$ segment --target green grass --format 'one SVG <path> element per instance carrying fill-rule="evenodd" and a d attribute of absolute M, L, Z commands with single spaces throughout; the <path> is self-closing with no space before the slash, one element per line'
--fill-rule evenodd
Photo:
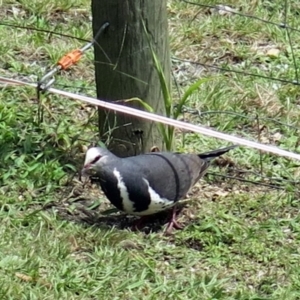
<path fill-rule="evenodd" d="M 299 208 L 299 188 L 290 181 L 300 181 L 300 166 L 298 162 L 241 147 L 229 153 L 211 168 L 211 172 L 237 176 L 249 180 L 280 185 L 280 190 L 209 174 L 192 191 L 179 219 L 186 227 L 170 236 L 163 236 L 163 228 L 154 220 L 145 229 L 154 228 L 153 233 L 130 231 L 131 219 L 121 215 L 109 216 L 101 215 L 109 206 L 97 187 L 80 183 L 76 173 L 82 165 L 86 147 L 97 140 L 97 121 L 94 109 L 81 103 L 51 95 L 41 97 L 45 120 L 39 124 L 37 117 L 38 105 L 34 89 L 19 87 L 1 87 L 0 99 L 0 299 L 224 299 L 300 299 L 299 247 L 300 231 Z M 212 127 L 218 130 L 299 152 L 299 88 L 291 84 L 283 84 L 266 79 L 197 66 L 192 67 L 174 60 L 174 71 L 178 86 L 173 88 L 173 98 L 178 100 L 199 77 L 209 77 L 188 100 L 186 111 L 181 117 L 187 121 Z M 207 9 L 173 0 L 168 2 L 171 49 L 173 57 L 263 75 L 295 80 L 295 73 L 290 46 L 285 29 L 236 15 L 222 16 Z M 0 26 L 0 75 L 11 77 L 30 77 L 35 80 L 64 53 L 83 44 L 76 39 L 24 29 Z M 90 1 L 39 1 L 33 5 L 29 0 L 17 1 L 5 1 L 0 8 L 1 22 L 26 26 L 63 33 L 86 39 L 91 39 Z M 95 96 L 93 61 L 93 51 L 89 51 L 77 65 L 57 76 L 57 87 L 68 86 L 67 90 Z M 225 2 L 242 12 L 280 23 L 284 21 L 284 1 L 252 1 L 241 0 Z M 224 142 L 192 133 L 181 134 L 176 130 L 177 150 L 189 152 L 201 152 L 222 146 Z M 298 1 L 288 1 L 288 20 L 291 27 L 299 28 Z M 300 40 L 298 32 L 291 32 L 295 56 L 298 61 Z M 269 55 L 269 49 L 279 49 L 278 56 Z M 194 1 L 212 5 L 218 1 Z M 263 179 L 260 175 L 277 178 L 273 180 Z M 87 209 L 98 205 L 95 212 Z"/>

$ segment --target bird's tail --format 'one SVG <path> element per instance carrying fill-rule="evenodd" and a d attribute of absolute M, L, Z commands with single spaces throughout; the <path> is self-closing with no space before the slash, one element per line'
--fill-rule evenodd
<path fill-rule="evenodd" d="M 238 145 L 234 145 L 232 146 L 231 146 L 215 150 L 212 151 L 199 154 L 198 155 L 200 158 L 205 160 L 209 161 L 217 157 L 222 155 L 231 150 L 237 147 L 238 147 Z"/>

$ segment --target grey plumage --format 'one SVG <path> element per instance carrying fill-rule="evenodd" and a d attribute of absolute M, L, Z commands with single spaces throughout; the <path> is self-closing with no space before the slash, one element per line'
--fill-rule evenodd
<path fill-rule="evenodd" d="M 119 158 L 106 149 L 94 147 L 87 151 L 83 170 L 86 175 L 92 175 L 98 178 L 100 186 L 111 203 L 121 210 L 134 215 L 146 215 L 153 214 L 166 209 L 175 205 L 177 201 L 185 197 L 190 188 L 204 175 L 208 168 L 211 160 L 223 154 L 237 146 L 228 147 L 201 154 L 184 154 L 168 152 L 159 152 L 151 153 L 125 158 Z"/>

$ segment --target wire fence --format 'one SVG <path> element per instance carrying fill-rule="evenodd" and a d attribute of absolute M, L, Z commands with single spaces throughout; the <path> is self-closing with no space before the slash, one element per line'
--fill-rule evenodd
<path fill-rule="evenodd" d="M 277 72 L 282 75 L 284 73 L 284 77 L 275 75 L 273 70 L 257 68 L 255 72 L 250 72 L 249 64 L 238 63 L 234 64 L 226 63 L 225 65 L 223 60 L 216 60 L 215 63 L 207 63 L 200 60 L 192 60 L 176 55 L 172 57 L 173 73 L 174 83 L 180 93 L 180 86 L 188 85 L 191 81 L 208 72 L 216 72 L 225 76 L 228 74 L 237 74 L 244 77 L 249 77 L 253 79 L 259 78 L 277 84 L 274 93 L 278 90 L 278 84 L 280 87 L 290 85 L 296 87 L 300 85 L 299 78 L 299 68 L 297 62 L 297 48 L 292 38 L 294 34 L 299 34 L 300 30 L 295 26 L 289 24 L 289 14 L 293 8 L 297 6 L 297 1 L 286 0 L 282 1 L 281 6 L 277 8 L 280 12 L 281 20 L 273 21 L 271 16 L 266 19 L 248 13 L 244 6 L 241 10 L 233 5 L 217 4 L 211 4 L 211 0 L 207 5 L 204 0 L 193 1 L 177 0 L 189 7 L 197 8 L 194 14 L 190 14 L 189 24 L 197 24 L 199 15 L 216 14 L 225 14 L 231 17 L 236 16 L 247 20 L 251 19 L 261 23 L 262 28 L 266 25 L 275 27 L 281 30 L 287 41 L 292 69 L 290 67 L 286 72 Z M 213 128 L 214 118 L 224 120 L 225 116 L 228 121 L 233 120 L 235 123 L 242 124 L 239 133 L 243 136 L 250 136 L 255 140 L 277 145 L 280 138 L 274 137 L 274 133 L 264 141 L 268 135 L 265 131 L 269 128 L 277 128 L 279 125 L 282 130 L 296 137 L 299 136 L 299 124 L 298 120 L 290 120 L 290 122 L 283 122 L 275 117 L 270 117 L 253 112 L 233 111 L 232 109 L 224 110 L 203 110 L 195 107 L 185 106 L 182 110 L 183 118 L 187 121 L 202 124 L 210 124 Z M 235 165 L 230 170 L 229 175 L 212 173 L 216 176 L 226 177 L 229 183 L 237 180 L 252 185 L 264 187 L 268 189 L 283 190 L 287 191 L 291 187 L 292 193 L 298 193 L 297 187 L 300 181 L 292 175 L 288 176 L 272 176 L 272 167 L 269 160 L 265 163 L 263 158 L 267 155 L 260 153 L 260 170 L 249 170 L 248 166 L 239 167 Z M 60 36 L 66 39 L 76 39 L 83 42 L 89 42 L 89 40 L 62 33 L 31 27 L 24 26 L 17 22 L 13 24 L 6 22 L 4 17 L 4 21 L 0 22 L 0 26 L 12 27 L 27 30 L 37 31 L 43 34 Z M 58 82 L 56 86 L 73 91 L 83 91 L 88 94 L 95 95 L 95 87 L 84 87 Z M 28 79 L 28 74 L 12 74 L 5 70 L 4 75 L 20 79 L 24 78 Z M 288 144 L 289 148 L 294 151 L 298 151 L 299 139 L 296 138 Z M 284 163 L 274 158 L 273 162 L 273 166 L 282 165 Z M 300 168 L 296 164 L 293 168 Z M 281 137 L 286 133 L 281 132 Z M 249 131 L 244 129 L 248 127 Z M 190 133 L 184 133 L 185 136 Z"/>
<path fill-rule="evenodd" d="M 299 34 L 299 29 L 289 24 L 289 12 L 299 8 L 297 2 L 287 0 L 283 1 L 280 10 L 282 19 L 277 22 L 271 20 L 273 16 L 266 16 L 268 19 L 261 18 L 248 12 L 246 7 L 240 8 L 235 6 L 236 2 L 232 2 L 232 5 L 228 4 L 221 4 L 215 1 L 208 1 L 209 5 L 202 0 L 193 1 L 181 0 L 189 6 L 199 8 L 190 19 L 190 24 L 196 23 L 198 14 L 217 14 L 226 15 L 232 17 L 237 16 L 246 20 L 253 19 L 261 23 L 264 31 L 264 24 L 270 25 L 281 30 L 283 35 L 287 37 L 289 52 L 291 58 L 293 71 L 288 73 L 284 78 L 280 76 L 274 76 L 274 72 L 270 72 L 260 69 L 256 72 L 249 72 L 249 64 L 242 66 L 242 64 L 227 64 L 226 67 L 222 66 L 222 60 L 214 64 L 209 64 L 201 61 L 184 59 L 177 57 L 173 57 L 173 62 L 187 68 L 187 63 L 194 67 L 193 72 L 197 74 L 197 68 L 200 67 L 216 71 L 222 74 L 234 73 L 244 76 L 248 76 L 254 79 L 257 78 L 265 79 L 269 82 L 275 82 L 281 85 L 286 85 L 299 86 L 299 67 L 297 63 L 296 51 L 297 47 L 292 37 L 295 34 Z M 279 127 L 288 129 L 289 134 L 299 136 L 299 124 L 298 119 L 291 120 L 290 123 L 280 121 L 275 117 L 270 118 L 263 115 L 260 115 L 256 112 L 252 113 L 246 112 L 235 112 L 231 110 L 225 111 L 202 111 L 185 106 L 184 110 L 190 114 L 197 116 L 200 123 L 206 123 L 207 119 L 211 120 L 215 115 L 231 117 L 237 122 L 245 123 L 249 125 L 253 124 L 252 128 L 257 128 L 252 133 L 258 141 L 261 141 L 261 128 L 274 128 Z M 287 184 L 291 184 L 296 190 L 300 180 L 292 180 L 284 178 L 276 178 L 266 175 L 270 170 L 270 166 L 264 163 L 261 155 L 261 166 L 259 171 L 242 171 L 238 180 L 254 184 L 265 185 L 269 188 L 281 188 L 285 189 Z M 298 149 L 300 139 L 296 138 L 293 144 L 288 145 L 294 150 Z M 257 181 L 248 180 L 249 173 L 255 174 Z M 270 1 L 260 5 L 273 5 Z M 274 144 L 274 141 L 268 141 L 269 143 Z M 216 4 L 211 3 L 216 2 Z"/>
<path fill-rule="evenodd" d="M 267 79 L 271 81 L 277 81 L 283 83 L 288 83 L 296 85 L 299 85 L 299 67 L 298 67 L 294 49 L 295 45 L 293 43 L 291 35 L 291 32 L 300 33 L 299 29 L 292 27 L 288 24 L 288 11 L 290 4 L 294 1 L 285 0 L 281 2 L 283 2 L 282 15 L 282 22 L 277 23 L 272 21 L 260 18 L 251 14 L 243 13 L 224 4 L 212 5 L 205 4 L 200 0 L 198 2 L 194 2 L 185 0 L 180 0 L 183 2 L 193 6 L 197 6 L 201 8 L 212 9 L 217 11 L 226 12 L 232 15 L 236 15 L 248 19 L 254 19 L 262 23 L 268 24 L 279 28 L 285 32 L 288 38 L 289 45 L 291 53 L 294 70 L 294 78 L 288 79 L 283 79 L 279 77 L 274 77 L 270 75 L 255 74 L 247 72 L 244 70 L 238 70 L 227 68 L 223 68 L 217 65 L 210 65 L 195 61 L 187 61 L 193 64 L 200 65 L 209 68 L 213 68 L 223 72 L 232 72 L 242 74 L 246 76 L 258 77 Z M 191 20 L 192 23 L 196 18 L 197 14 L 201 12 L 200 9 L 195 16 Z"/>

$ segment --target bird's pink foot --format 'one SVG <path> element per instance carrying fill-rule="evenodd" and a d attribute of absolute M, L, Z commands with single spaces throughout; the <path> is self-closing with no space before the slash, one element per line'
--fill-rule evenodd
<path fill-rule="evenodd" d="M 171 232 L 173 228 L 180 230 L 178 229 L 183 229 L 183 226 L 178 223 L 176 219 L 177 215 L 177 210 L 175 206 L 172 211 L 172 215 L 167 227 L 165 231 L 166 234 L 172 233 Z"/>
<path fill-rule="evenodd" d="M 143 216 L 141 217 L 135 221 L 134 222 L 132 226 L 132 230 L 134 231 L 138 231 L 142 229 L 144 226 L 145 220 L 149 219 L 148 218 L 148 216 Z"/>

